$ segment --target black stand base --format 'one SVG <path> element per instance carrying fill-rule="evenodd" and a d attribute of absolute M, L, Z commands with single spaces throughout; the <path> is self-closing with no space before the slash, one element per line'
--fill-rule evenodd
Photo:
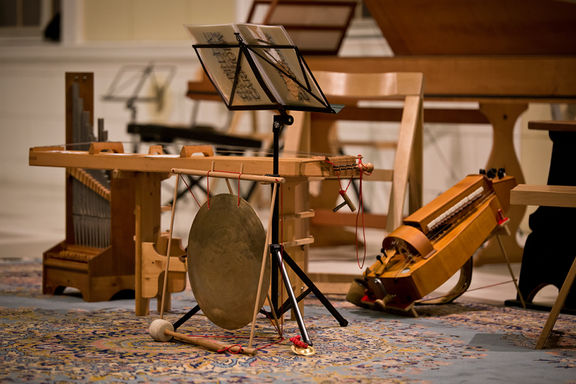
<path fill-rule="evenodd" d="M 260 312 L 272 319 L 275 312 L 276 316 L 281 316 L 288 311 L 293 309 L 296 315 L 296 319 L 302 336 L 302 341 L 312 346 L 312 343 L 307 332 L 298 304 L 302 300 L 309 294 L 313 293 L 338 322 L 341 327 L 347 326 L 348 322 L 337 310 L 306 274 L 290 256 L 287 252 L 283 251 L 280 246 L 272 244 L 270 247 L 271 254 L 279 267 L 289 298 L 278 308 L 274 308 L 274 312 L 270 311 L 260 310 Z M 300 295 L 296 297 L 285 267 L 284 262 L 289 266 L 304 283 L 308 288 Z M 194 315 L 201 310 L 198 304 L 173 324 L 174 330 L 176 330 L 184 323 Z"/>
<path fill-rule="evenodd" d="M 348 325 L 348 321 L 342 316 L 291 257 L 277 245 L 271 245 L 270 248 L 275 260 L 278 264 L 289 298 L 280 307 L 274 308 L 274 312 L 260 311 L 268 317 L 272 318 L 274 313 L 279 317 L 288 311 L 293 310 L 301 333 L 302 341 L 309 345 L 312 345 L 307 332 L 298 304 L 302 300 L 309 294 L 313 293 L 338 322 L 340 326 L 344 327 Z M 285 268 L 284 261 L 289 266 L 304 283 L 308 288 L 301 294 L 297 298 L 295 295 Z"/>
<path fill-rule="evenodd" d="M 306 285 L 309 288 L 302 294 L 301 294 L 298 301 L 299 301 L 305 297 L 310 293 L 313 293 L 321 302 L 324 306 L 332 315 L 338 322 L 340 326 L 344 327 L 348 325 L 348 321 L 340 315 L 340 314 L 332 304 L 310 279 L 306 274 L 290 256 L 285 252 L 283 252 L 283 258 L 290 267 Z M 286 308 L 283 313 L 284 313 L 291 308 Z"/>

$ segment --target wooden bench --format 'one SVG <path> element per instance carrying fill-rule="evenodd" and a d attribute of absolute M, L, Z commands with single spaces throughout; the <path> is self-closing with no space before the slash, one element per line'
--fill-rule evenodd
<path fill-rule="evenodd" d="M 559 180 L 559 173 L 565 173 L 565 166 L 572 166 L 570 160 L 572 155 L 565 152 L 571 152 L 575 149 L 570 145 L 562 148 L 557 142 L 562 141 L 566 144 L 566 139 L 573 140 L 576 133 L 576 121 L 543 121 L 541 122 L 529 122 L 529 129 L 548 130 L 553 141 L 554 145 L 550 168 L 548 183 L 553 185 L 536 185 L 518 184 L 510 193 L 510 203 L 517 205 L 536 205 L 542 207 L 576 208 L 576 185 L 554 185 L 553 181 L 563 181 L 567 183 L 574 181 L 566 178 Z M 536 350 L 544 347 L 569 294 L 576 276 L 576 258 L 575 256 L 560 288 L 556 299 L 536 345 Z M 556 132 L 570 133 L 570 136 L 554 137 Z M 575 217 L 569 217 L 568 222 L 574 223 Z M 522 273 L 520 279 L 522 280 Z"/>
<path fill-rule="evenodd" d="M 510 200 L 511 204 L 526 205 L 552 206 L 561 207 L 576 207 L 576 187 L 572 186 L 529 185 L 524 184 L 520 184 L 511 191 Z M 536 345 L 536 349 L 542 349 L 544 346 L 553 328 L 559 314 L 576 277 L 576 258 L 575 258 L 560 290 Z"/>
<path fill-rule="evenodd" d="M 511 191 L 510 200 L 510 204 L 523 205 L 553 206 L 560 207 L 576 207 L 576 186 L 538 185 L 519 184 Z"/>

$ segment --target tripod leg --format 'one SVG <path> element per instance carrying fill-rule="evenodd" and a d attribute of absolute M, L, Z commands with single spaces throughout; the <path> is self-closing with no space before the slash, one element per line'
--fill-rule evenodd
<path fill-rule="evenodd" d="M 200 309 L 199 305 L 197 305 L 185 314 L 178 320 L 173 324 L 173 326 L 174 330 L 178 329 L 181 325 L 189 319 L 200 310 Z"/>
<path fill-rule="evenodd" d="M 280 250 L 280 246 L 276 245 L 272 245 L 270 248 L 272 253 L 275 257 L 278 263 L 282 276 L 284 283 L 290 299 L 292 301 L 293 307 L 296 317 L 297 322 L 301 333 L 302 341 L 308 345 L 312 346 L 312 342 L 310 340 L 299 308 L 298 303 L 291 285 L 286 269 L 282 260 L 282 255 Z"/>
<path fill-rule="evenodd" d="M 342 316 L 324 295 L 315 285 L 306 274 L 290 256 L 285 252 L 283 252 L 283 258 L 286 262 L 298 276 L 307 286 L 321 302 L 325 307 L 333 316 L 339 323 L 343 327 L 348 325 L 348 321 Z"/>
<path fill-rule="evenodd" d="M 283 314 L 292 309 L 292 303 L 290 300 L 286 300 L 280 307 L 277 311 L 278 311 L 279 314 Z M 304 299 L 307 295 L 311 293 L 311 290 L 308 288 L 296 298 L 296 301 L 299 302 Z"/>

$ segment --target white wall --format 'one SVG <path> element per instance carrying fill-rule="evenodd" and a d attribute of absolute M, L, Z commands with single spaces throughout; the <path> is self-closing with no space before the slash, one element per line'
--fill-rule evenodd
<path fill-rule="evenodd" d="M 143 104 L 139 106 L 138 120 L 145 121 L 159 119 L 176 123 L 190 123 L 191 102 L 185 97 L 187 82 L 198 74 L 198 65 L 191 47 L 183 45 L 179 47 L 153 47 L 144 49 L 129 47 L 101 48 L 67 47 L 4 48 L 0 54 L 0 134 L 1 143 L 0 160 L 3 164 L 1 178 L 5 182 L 52 184 L 61 182 L 60 178 L 54 178 L 54 174 L 62 174 L 62 171 L 28 166 L 28 147 L 64 143 L 65 102 L 64 87 L 65 71 L 94 72 L 95 118 L 103 117 L 111 140 L 125 141 L 130 139 L 125 132 L 131 113 L 120 103 L 103 102 L 101 98 L 106 92 L 118 70 L 125 64 L 146 64 L 152 61 L 158 64 L 169 64 L 177 67 L 177 73 L 170 86 L 165 109 L 159 116 L 152 105 Z"/>
<path fill-rule="evenodd" d="M 183 24 L 222 24 L 234 22 L 236 18 L 236 0 L 168 0 L 83 0 L 84 6 L 84 14 L 90 16 L 84 18 L 84 36 L 86 41 L 159 41 L 182 40 L 188 39 Z"/>
<path fill-rule="evenodd" d="M 198 74 L 198 63 L 188 41 L 179 39 L 145 43 L 129 41 L 90 41 L 81 45 L 53 46 L 44 44 L 29 46 L 0 46 L 0 160 L 2 164 L 0 176 L 3 183 L 20 184 L 25 188 L 46 188 L 63 186 L 63 170 L 28 166 L 28 149 L 34 146 L 64 143 L 64 72 L 69 71 L 86 71 L 95 73 L 95 117 L 104 117 L 111 140 L 129 140 L 125 133 L 130 114 L 121 104 L 101 102 L 100 98 L 106 91 L 117 71 L 125 64 L 144 64 L 152 62 L 177 66 L 177 72 L 169 91 L 167 109 L 159 115 L 155 114 L 152 107 L 144 105 L 139 107 L 139 120 L 161 119 L 166 122 L 189 123 L 192 104 L 185 96 L 187 82 Z M 467 174 L 476 172 L 485 165 L 490 149 L 492 136 L 490 127 L 478 125 L 463 126 L 427 124 L 425 134 L 424 202 L 428 202 L 447 189 Z M 527 118 L 520 122 L 515 131 L 515 142 L 528 182 L 545 183 L 547 174 L 541 168 L 548 162 L 549 152 L 525 150 L 525 148 L 546 148 L 550 146 L 547 137 L 530 133 L 525 129 Z M 360 25 L 355 30 L 360 35 L 373 34 L 369 39 L 352 36 L 345 41 L 343 55 L 387 55 L 390 51 L 385 41 L 378 37 L 373 25 Z M 218 126 L 227 115 L 221 105 L 204 109 L 203 120 L 216 119 Z M 385 206 L 387 191 L 379 189 L 367 192 L 367 201 L 371 201 L 373 206 Z M 369 126 L 361 133 L 367 138 L 381 138 L 388 134 L 379 127 Z M 366 149 L 363 154 L 366 160 L 378 163 L 386 160 L 385 155 Z M 246 8 L 246 0 L 238 0 L 239 5 L 234 17 L 242 18 Z M 544 106 L 527 116 L 531 118 L 545 114 L 548 107 Z M 350 135 L 351 130 L 342 129 L 342 136 Z M 532 169 L 535 165 L 538 170 L 532 176 Z M 88 37 L 96 35 L 88 33 Z"/>

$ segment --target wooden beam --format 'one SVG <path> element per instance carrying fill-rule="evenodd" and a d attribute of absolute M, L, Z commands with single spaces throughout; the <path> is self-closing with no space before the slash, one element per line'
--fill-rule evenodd
<path fill-rule="evenodd" d="M 174 168 L 191 169 L 207 171 L 230 172 L 257 175 L 272 174 L 272 158 L 266 157 L 220 156 L 205 157 L 201 156 L 181 157 L 176 157 L 172 155 L 120 154 L 104 152 L 92 155 L 85 151 L 63 151 L 55 149 L 49 149 L 41 148 L 31 148 L 29 154 L 29 164 L 33 166 L 74 167 L 96 169 L 106 169 L 124 171 L 138 171 L 168 173 Z M 335 173 L 330 165 L 326 163 L 324 157 L 319 156 L 308 158 L 279 158 L 279 174 L 283 177 L 315 177 L 326 178 L 335 177 Z M 351 156 L 340 156 L 331 158 L 336 165 L 350 165 L 349 169 L 339 169 L 340 178 L 359 177 L 359 171 L 355 166 L 357 157 Z"/>
<path fill-rule="evenodd" d="M 544 206 L 567 207 L 576 207 L 576 186 L 539 185 L 518 184 L 511 192 L 510 199 L 510 204 L 521 205 L 535 205 Z"/>
<path fill-rule="evenodd" d="M 386 72 L 424 72 L 424 100 L 432 100 L 478 101 L 482 100 L 522 102 L 576 102 L 576 61 L 576 56 L 414 56 L 392 57 L 342 57 L 310 56 L 305 59 L 312 71 L 358 72 L 363 73 Z"/>
<path fill-rule="evenodd" d="M 544 121 L 528 121 L 528 128 L 532 130 L 545 130 L 549 131 L 570 132 L 576 132 L 576 121 L 565 121 L 555 120 L 557 121 L 549 120 Z"/>
<path fill-rule="evenodd" d="M 311 224 L 315 225 L 330 226 L 348 226 L 353 227 L 357 225 L 362 225 L 362 219 L 364 222 L 364 226 L 368 228 L 375 228 L 386 229 L 387 219 L 387 215 L 381 214 L 377 214 L 365 213 L 363 218 L 357 218 L 357 212 L 333 212 L 329 210 L 320 209 L 315 211 L 315 215 L 311 220 Z"/>

